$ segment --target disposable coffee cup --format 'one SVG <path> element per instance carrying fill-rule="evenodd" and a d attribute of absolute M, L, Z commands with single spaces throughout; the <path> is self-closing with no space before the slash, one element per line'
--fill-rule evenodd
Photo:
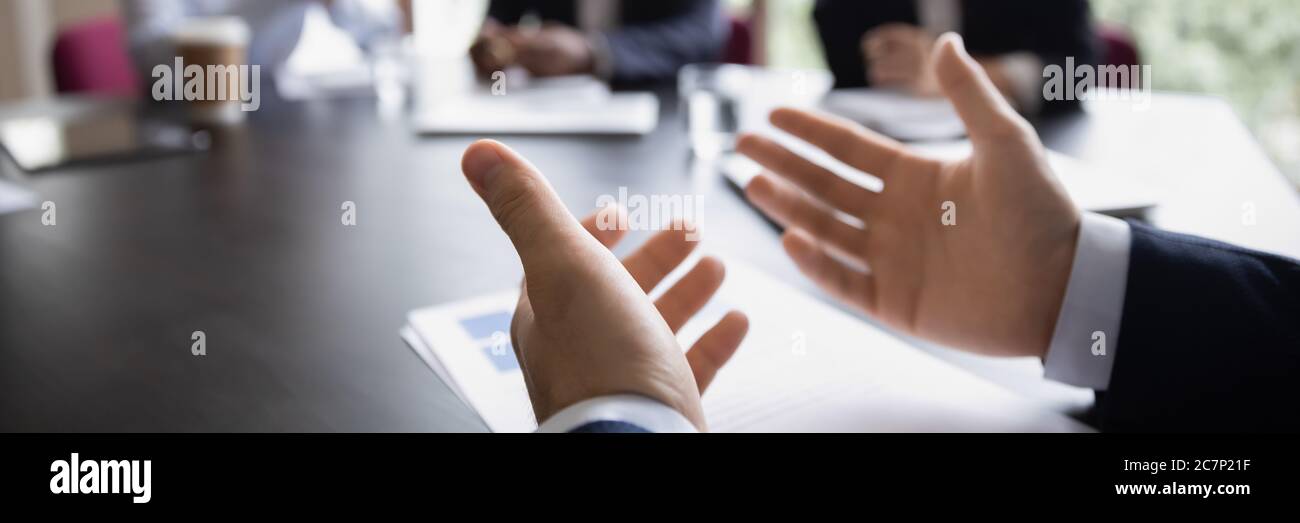
<path fill-rule="evenodd" d="M 203 71 L 203 97 L 196 100 L 187 99 L 189 119 L 198 124 L 232 124 L 242 122 L 245 118 L 241 98 L 249 82 L 248 48 L 251 37 L 251 32 L 246 22 L 236 17 L 219 16 L 194 18 L 186 21 L 172 33 L 172 40 L 179 61 L 186 70 L 198 65 Z M 191 78 L 182 69 L 172 72 L 185 82 Z"/>

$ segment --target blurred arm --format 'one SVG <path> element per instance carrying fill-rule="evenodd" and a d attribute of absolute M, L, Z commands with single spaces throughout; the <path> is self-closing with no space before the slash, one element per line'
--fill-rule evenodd
<path fill-rule="evenodd" d="M 149 81 L 145 85 L 151 84 L 150 73 L 153 67 L 158 64 L 171 64 L 176 53 L 169 39 L 169 34 L 188 16 L 185 2 L 166 0 L 122 0 L 122 11 L 127 32 L 127 38 L 129 50 L 140 77 Z"/>
<path fill-rule="evenodd" d="M 389 0 L 332 0 L 328 5 L 332 22 L 350 34 L 361 46 L 368 46 L 378 38 L 397 35 L 402 28 L 403 14 L 397 1 Z"/>
<path fill-rule="evenodd" d="M 669 10 L 672 14 L 656 21 L 641 23 L 624 21 L 622 27 L 599 34 L 593 39 L 597 54 L 608 56 L 609 72 L 613 80 L 633 82 L 673 79 L 679 68 L 690 63 L 717 61 L 728 32 L 727 24 L 719 0 L 676 0 L 655 2 L 656 6 Z M 625 1 L 623 6 L 624 16 L 632 9 L 646 9 L 649 3 Z"/>

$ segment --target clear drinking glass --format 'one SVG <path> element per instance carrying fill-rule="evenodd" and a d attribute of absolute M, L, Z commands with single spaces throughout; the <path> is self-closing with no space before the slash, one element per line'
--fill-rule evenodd
<path fill-rule="evenodd" d="M 744 66 L 731 64 L 691 64 L 682 68 L 678 75 L 678 91 L 680 103 L 686 113 L 689 135 L 693 151 L 698 158 L 713 159 L 734 150 L 736 138 L 740 128 L 743 98 L 751 81 L 751 69 Z"/>

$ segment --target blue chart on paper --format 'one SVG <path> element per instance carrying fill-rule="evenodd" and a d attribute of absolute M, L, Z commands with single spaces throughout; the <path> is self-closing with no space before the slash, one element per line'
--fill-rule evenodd
<path fill-rule="evenodd" d="M 509 338 L 509 332 L 512 315 L 512 311 L 499 311 L 460 319 L 460 325 L 476 343 L 479 349 L 489 360 L 497 371 L 502 373 L 515 371 L 519 369 L 519 365 Z"/>

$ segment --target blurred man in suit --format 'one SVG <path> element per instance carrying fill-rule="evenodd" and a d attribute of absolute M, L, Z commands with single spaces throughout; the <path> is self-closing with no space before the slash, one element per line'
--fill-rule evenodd
<path fill-rule="evenodd" d="M 652 2 L 615 0 L 492 0 L 488 19 L 470 54 L 481 74 L 487 74 L 516 64 L 539 76 L 591 74 L 617 82 L 651 82 L 671 80 L 684 64 L 717 60 L 728 35 L 728 28 L 719 0 L 657 0 Z"/>
<path fill-rule="evenodd" d="M 755 178 L 745 190 L 750 200 L 786 228 L 783 245 L 800 270 L 834 297 L 903 332 L 981 354 L 1041 357 L 1048 378 L 1098 391 L 1094 423 L 1104 431 L 1297 431 L 1300 423 L 1291 406 L 1300 355 L 1300 262 L 1079 211 L 1058 183 L 1033 128 L 1015 112 L 956 34 L 940 37 L 932 58 L 940 90 L 954 104 L 974 144 L 972 156 L 956 162 L 921 157 L 893 140 L 842 120 L 786 108 L 772 113 L 773 125 L 884 181 L 882 192 L 860 187 L 766 139 L 745 135 L 737 147 L 771 172 Z M 620 264 L 567 210 L 536 168 L 497 142 L 477 142 L 466 151 L 462 170 L 519 251 L 527 280 L 511 333 L 543 431 L 685 431 L 706 429 L 698 393 L 744 337 L 735 320 L 705 348 L 682 354 L 666 314 L 647 299 L 637 271 L 666 271 L 680 262 Z M 712 279 L 699 283 L 675 292 L 707 297 Z M 954 203 L 954 222 L 942 219 L 944 202 Z M 846 222 L 836 211 L 858 218 Z"/>
<path fill-rule="evenodd" d="M 1044 103 L 1042 93 L 1044 65 L 1065 64 L 1066 57 L 1074 57 L 1077 64 L 1092 64 L 1095 53 L 1095 37 L 1092 30 L 1087 0 L 1061 0 L 1046 2 L 1034 0 L 881 0 L 866 2 L 851 0 L 817 0 L 814 15 L 828 65 L 835 76 L 837 87 L 875 86 L 900 88 L 921 96 L 940 96 L 940 91 L 929 60 L 935 37 L 950 30 L 962 34 L 970 50 L 1001 92 L 1024 114 L 1060 110 L 1074 105 L 1069 101 Z"/>

